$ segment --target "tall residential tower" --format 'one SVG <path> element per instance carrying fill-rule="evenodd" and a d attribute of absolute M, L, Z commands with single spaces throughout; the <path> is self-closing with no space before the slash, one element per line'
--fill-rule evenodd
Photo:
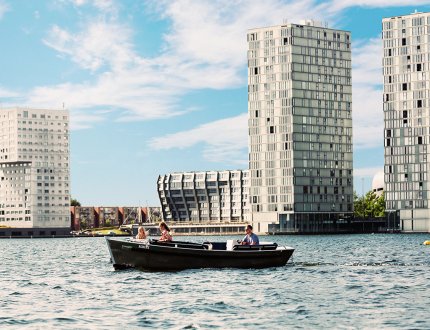
<path fill-rule="evenodd" d="M 427 146 L 430 141 L 429 133 L 430 117 L 429 89 L 430 85 L 430 13 L 417 13 L 408 15 L 386 18 L 382 20 L 384 57 L 383 61 L 384 89 L 385 159 L 385 195 L 387 211 L 398 215 L 399 220 L 399 229 L 406 231 L 430 231 L 430 214 L 429 205 L 430 193 L 428 156 L 430 151 Z"/>
<path fill-rule="evenodd" d="M 249 193 L 252 210 L 252 221 L 258 232 L 265 232 L 277 229 L 287 232 L 320 232 L 336 230 L 338 224 L 347 220 L 353 213 L 351 86 L 351 47 L 350 32 L 326 28 L 313 21 L 306 21 L 301 24 L 288 24 L 248 30 L 248 100 L 249 122 L 249 165 L 251 184 Z"/>
<path fill-rule="evenodd" d="M 57 228 L 66 230 L 70 226 L 69 147 L 69 116 L 67 110 L 54 110 L 19 108 L 0 109 L 0 226 L 19 228 Z M 50 233 L 59 233 L 54 230 Z"/>

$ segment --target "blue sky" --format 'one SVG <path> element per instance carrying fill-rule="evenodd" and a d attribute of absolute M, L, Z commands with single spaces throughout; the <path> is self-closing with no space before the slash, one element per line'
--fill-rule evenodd
<path fill-rule="evenodd" d="M 373 175 L 383 168 L 383 136 L 381 46 L 381 18 L 430 10 L 430 0 L 340 0 L 324 1 L 302 0 L 254 0 L 168 0 L 164 1 L 112 0 L 40 0 L 26 1 L 0 0 L 0 36 L 3 44 L 0 53 L 0 103 L 1 107 L 16 106 L 62 108 L 63 104 L 70 110 L 72 123 L 71 144 L 72 196 L 87 205 L 158 205 L 156 183 L 157 175 L 176 171 L 236 169 L 247 169 L 247 108 L 246 29 L 278 24 L 284 21 L 295 22 L 308 18 L 324 21 L 331 27 L 350 30 L 353 38 L 353 96 L 355 189 L 358 193 L 369 190 Z"/>

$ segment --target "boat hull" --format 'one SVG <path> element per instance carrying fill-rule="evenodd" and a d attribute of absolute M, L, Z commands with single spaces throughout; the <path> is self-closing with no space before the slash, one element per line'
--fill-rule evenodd
<path fill-rule="evenodd" d="M 149 244 L 112 238 L 106 238 L 112 260 L 113 265 L 115 269 L 136 268 L 151 270 L 176 270 L 200 268 L 261 268 L 283 266 L 287 263 L 294 251 L 292 248 L 279 248 L 270 250 L 260 249 L 249 249 L 226 251 L 228 250 L 214 250 L 199 248 L 194 248 L 180 247 L 173 245 L 154 244 Z"/>

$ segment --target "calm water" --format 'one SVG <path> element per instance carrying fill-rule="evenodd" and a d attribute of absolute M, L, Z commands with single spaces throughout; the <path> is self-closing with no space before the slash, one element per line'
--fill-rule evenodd
<path fill-rule="evenodd" d="M 10 240 L 0 240 L 0 328 L 99 328 L 137 328 L 142 327 L 188 329 L 221 328 L 348 328 L 430 328 L 430 246 L 421 245 L 430 235 L 342 235 L 338 236 L 277 236 L 268 238 L 297 248 L 293 260 L 284 267 L 259 270 L 190 270 L 170 273 L 133 271 L 114 271 L 110 263 L 108 250 L 103 238 Z M 193 237 L 194 241 L 203 241 L 204 237 Z M 222 240 L 226 238 L 217 237 L 213 240 Z"/>

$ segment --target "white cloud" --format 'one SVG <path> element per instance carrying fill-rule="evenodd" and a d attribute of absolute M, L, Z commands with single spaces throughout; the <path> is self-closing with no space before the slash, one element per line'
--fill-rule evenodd
<path fill-rule="evenodd" d="M 353 65 L 352 74 L 353 86 L 352 90 L 353 96 L 353 130 L 354 146 L 358 148 L 369 148 L 383 146 L 383 113 L 382 90 L 382 41 L 378 38 L 373 38 L 366 41 L 360 41 L 353 44 L 353 56 L 352 61 Z"/>
<path fill-rule="evenodd" d="M 238 68 L 242 68 L 246 62 L 246 52 L 247 48 L 246 33 L 248 28 L 278 24 L 284 20 L 287 16 L 290 22 L 299 20 L 308 17 L 330 19 L 330 15 L 326 15 L 326 5 L 322 4 L 318 5 L 313 0 L 295 1 L 286 1 L 274 0 L 261 2 L 257 1 L 238 0 L 234 1 L 228 0 L 213 1 L 209 0 L 194 1 L 190 0 L 178 0 L 176 1 L 157 1 L 155 8 L 160 14 L 171 21 L 171 29 L 165 36 L 167 52 L 181 58 L 186 58 L 191 62 L 204 63 L 208 65 L 227 66 L 237 74 Z"/>
<path fill-rule="evenodd" d="M 414 0 L 413 3 L 409 0 L 333 0 L 330 7 L 331 7 L 333 11 L 340 11 L 349 7 L 369 7 L 373 8 L 382 7 L 388 7 L 409 6 L 413 5 L 418 6 L 426 5 L 430 4 L 430 0 Z"/>
<path fill-rule="evenodd" d="M 76 6 L 80 6 L 84 5 L 87 1 L 85 0 L 72 0 L 72 1 Z"/>
<path fill-rule="evenodd" d="M 191 147 L 203 143 L 204 145 L 203 155 L 205 159 L 210 161 L 244 165 L 247 164 L 248 143 L 247 128 L 247 123 L 248 115 L 246 113 L 238 116 L 220 120 L 201 125 L 191 130 L 179 132 L 162 137 L 154 138 L 150 141 L 151 148 L 159 150 L 165 150 L 175 148 L 181 149 Z"/>
<path fill-rule="evenodd" d="M 1 0 L 0 1 L 0 20 L 1 20 L 6 12 L 10 10 L 9 6 L 5 1 Z"/>
<path fill-rule="evenodd" d="M 109 107 L 119 109 L 120 120 L 165 118 L 188 112 L 187 109 L 179 109 L 177 105 L 180 98 L 190 91 L 198 89 L 222 89 L 239 87 L 246 84 L 246 32 L 249 27 L 276 24 L 283 20 L 286 12 L 290 20 L 299 20 L 305 12 L 313 17 L 320 17 L 325 5 L 316 5 L 313 0 L 283 2 L 279 0 L 272 0 L 264 3 L 256 2 L 222 0 L 218 1 L 195 1 L 185 0 L 152 2 L 151 7 L 154 12 L 171 22 L 171 27 L 164 37 L 165 42 L 160 55 L 152 58 L 146 58 L 136 53 L 133 43 L 133 34 L 126 24 L 120 23 L 114 13 L 116 9 L 114 1 L 100 0 L 89 1 L 79 0 L 70 0 L 76 6 L 92 5 L 100 10 L 100 16 L 84 22 L 80 31 L 73 32 L 56 25 L 52 27 L 44 41 L 46 45 L 57 51 L 60 56 L 69 59 L 82 68 L 92 72 L 94 79 L 90 82 L 60 84 L 56 86 L 39 86 L 30 92 L 29 103 L 46 103 L 53 107 L 65 102 L 69 108 L 88 109 L 92 107 Z"/>
<path fill-rule="evenodd" d="M 75 111 L 71 117 L 71 121 L 70 125 L 72 130 L 76 130 L 85 129 L 91 128 L 95 122 L 100 122 L 104 121 L 104 116 L 83 112 Z"/>
<path fill-rule="evenodd" d="M 71 60 L 82 68 L 91 71 L 93 80 L 77 83 L 67 83 L 54 86 L 41 86 L 33 89 L 29 95 L 29 104 L 57 106 L 65 102 L 68 108 L 88 111 L 92 108 L 116 109 L 118 120 L 128 120 L 166 118 L 182 114 L 190 110 L 177 107 L 182 97 L 192 90 L 201 89 L 227 89 L 246 85 L 246 33 L 248 28 L 278 24 L 287 17 L 289 22 L 295 22 L 308 17 L 324 20 L 338 19 L 339 12 L 347 7 L 358 6 L 382 6 L 387 1 L 346 1 L 336 0 L 319 4 L 315 0 L 293 1 L 271 0 L 267 1 L 225 0 L 178 0 L 150 1 L 146 8 L 170 23 L 170 27 L 163 37 L 165 41 L 158 56 L 149 58 L 138 53 L 134 46 L 133 40 L 136 36 L 127 24 L 118 20 L 116 3 L 111 0 L 66 0 L 78 7 L 90 5 L 99 10 L 99 17 L 82 20 L 79 31 L 70 31 L 56 25 L 51 28 L 44 42 L 61 56 Z M 381 45 L 379 38 L 353 43 L 353 92 L 354 144 L 360 148 L 382 146 Z M 389 4 L 397 5 L 406 1 L 397 0 Z"/>
<path fill-rule="evenodd" d="M 322 10 L 321 15 L 330 18 L 324 14 L 328 8 L 323 6 L 311 8 L 313 3 L 308 1 L 301 3 L 290 2 L 291 10 L 283 8 L 286 4 L 276 1 L 269 2 L 268 6 L 263 9 L 258 2 L 252 2 L 232 10 L 232 6 L 243 4 L 241 1 L 203 2 L 196 3 L 184 0 L 173 2 L 164 2 L 162 6 L 166 16 L 170 17 L 172 21 L 172 30 L 166 37 L 169 46 L 178 45 L 177 53 L 184 57 L 216 67 L 229 63 L 231 64 L 230 70 L 232 77 L 239 76 L 239 67 L 244 66 L 246 51 L 246 29 L 252 26 L 261 26 L 279 23 L 282 19 L 281 15 L 288 11 L 289 21 L 298 21 L 305 11 L 311 17 L 317 17 L 312 9 Z M 383 145 L 382 78 L 381 72 L 382 56 L 382 47 L 380 37 L 353 43 L 353 100 L 354 146 L 358 148 L 371 148 Z M 197 17 L 189 18 L 186 13 L 190 11 L 201 13 Z M 271 14 L 260 18 L 262 12 Z M 181 132 L 181 136 L 186 136 L 185 132 Z M 196 30 L 195 26 L 203 26 Z M 216 8 L 219 6 L 225 9 Z"/>
<path fill-rule="evenodd" d="M 175 111 L 175 101 L 174 92 L 163 91 L 156 88 L 146 87 L 136 88 L 136 83 L 129 80 L 127 76 L 123 75 L 116 77 L 112 77 L 112 74 L 107 74 L 100 77 L 96 85 L 84 83 L 80 84 L 64 84 L 53 87 L 43 87 L 35 88 L 29 96 L 29 103 L 35 106 L 44 106 L 57 107 L 63 103 L 69 108 L 73 110 L 85 110 L 89 111 L 94 108 L 114 108 L 123 116 L 130 120 L 143 119 L 153 119 L 163 117 L 170 117 L 181 113 L 179 110 Z M 140 93 L 147 95 L 143 98 Z M 121 85 L 121 89 L 116 88 Z M 130 86 L 129 91 L 126 86 Z"/>
<path fill-rule="evenodd" d="M 353 43 L 352 49 L 353 51 L 353 82 L 356 84 L 362 84 L 375 86 L 383 84 L 382 71 L 382 40 L 379 38 L 372 38 L 368 40 L 361 40 Z"/>
<path fill-rule="evenodd" d="M 0 87 L 0 98 L 15 98 L 19 97 L 19 93 Z"/>
<path fill-rule="evenodd" d="M 101 11 L 109 13 L 114 13 L 117 11 L 117 7 L 115 1 L 113 0 L 67 0 L 70 2 L 74 5 L 78 7 L 81 7 L 85 5 L 90 5 Z"/>
<path fill-rule="evenodd" d="M 125 26 L 112 22 L 108 22 L 101 20 L 97 20 L 88 24 L 84 30 L 76 34 L 72 34 L 56 25 L 52 27 L 44 41 L 46 45 L 54 49 L 60 53 L 70 56 L 71 60 L 80 66 L 93 72 L 101 68 L 107 64 L 115 70 L 121 69 L 128 64 L 133 61 L 135 57 L 132 50 L 132 47 L 129 41 L 131 32 Z"/>

